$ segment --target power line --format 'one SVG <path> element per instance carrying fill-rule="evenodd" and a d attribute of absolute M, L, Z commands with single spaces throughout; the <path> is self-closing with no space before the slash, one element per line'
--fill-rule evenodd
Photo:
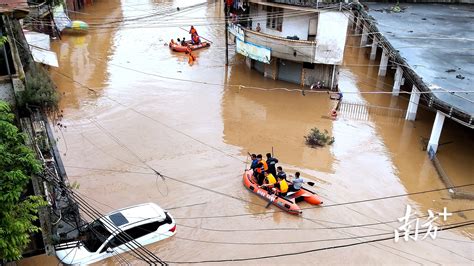
<path fill-rule="evenodd" d="M 455 186 L 447 188 L 443 188 L 421 191 L 409 193 L 401 194 L 369 199 L 339 203 L 330 204 L 328 205 L 312 207 L 301 208 L 302 210 L 306 209 L 323 208 L 333 207 L 347 205 L 357 204 L 366 202 L 383 200 L 387 199 L 417 195 L 436 192 L 443 191 L 455 188 L 459 188 L 464 187 L 473 186 L 474 184 L 464 184 L 466 185 Z M 277 210 L 278 211 L 266 212 L 254 213 L 236 214 L 232 215 L 212 216 L 186 217 L 175 217 L 175 219 L 193 219 L 216 218 L 220 218 L 237 217 L 253 215 L 262 214 L 268 214 L 276 212 L 286 212 Z M 125 173 L 136 173 L 148 175 L 154 175 L 154 173 L 150 173 L 129 171 L 125 171 L 109 169 L 97 168 L 84 167 L 66 166 L 67 167 L 85 169 L 89 170 L 104 171 L 120 172 Z M 178 180 L 165 175 L 163 176 L 165 177 L 178 182 L 183 182 L 182 180 Z M 385 224 L 383 223 L 375 223 L 363 225 L 359 227 L 371 225 Z M 205 188 L 208 191 L 221 194 L 222 192 L 212 190 Z M 243 200 L 237 197 L 231 196 L 233 199 Z M 186 182 L 184 183 L 194 186 L 196 185 Z M 461 211 L 470 211 L 474 209 L 467 209 Z M 391 223 L 396 221 L 390 221 Z"/>
<path fill-rule="evenodd" d="M 330 250 L 355 246 L 366 244 L 379 242 L 389 240 L 393 240 L 393 236 L 391 237 L 381 238 L 353 243 L 327 247 L 321 248 L 311 249 L 302 251 L 285 253 L 281 254 L 261 256 L 251 257 L 238 258 L 224 259 L 208 260 L 192 261 L 166 261 L 167 263 L 182 264 L 193 264 L 212 263 L 235 262 L 250 261 L 266 259 L 283 257 L 292 256 L 323 251 Z M 457 228 L 474 225 L 474 222 L 469 222 L 465 223 L 457 223 L 448 225 L 438 229 L 438 231 L 444 231 L 451 230 Z M 426 233 L 429 231 L 417 232 L 420 233 Z M 416 233 L 410 233 L 411 237 Z"/>
<path fill-rule="evenodd" d="M 114 224 L 106 219 L 102 219 L 101 221 L 117 231 L 121 234 L 115 236 L 125 245 L 129 248 L 132 253 L 134 253 L 143 260 L 150 264 L 158 263 L 162 265 L 167 265 L 163 261 L 154 254 L 144 247 Z M 49 182 L 53 182 L 61 188 L 66 191 L 78 202 L 82 205 L 82 210 L 90 217 L 94 220 L 100 219 L 103 215 L 95 209 L 77 194 L 69 188 L 60 180 L 56 179 L 55 174 L 46 169 L 46 173 L 51 178 L 49 179 L 43 176 L 44 179 Z"/>

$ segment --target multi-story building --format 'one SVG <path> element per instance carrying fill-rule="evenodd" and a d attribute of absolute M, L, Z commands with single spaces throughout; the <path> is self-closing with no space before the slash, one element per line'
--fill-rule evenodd
<path fill-rule="evenodd" d="M 338 83 L 338 73 L 339 67 L 342 63 L 349 17 L 349 12 L 345 10 L 342 4 L 323 4 L 315 0 L 300 1 L 294 0 L 270 0 L 264 1 L 250 0 L 240 4 L 235 4 L 231 11 L 231 23 L 229 27 L 229 31 L 236 44 L 236 52 L 246 56 L 246 61 L 248 66 L 262 73 L 267 77 L 277 79 L 308 86 L 319 82 L 328 88 L 336 88 Z"/>

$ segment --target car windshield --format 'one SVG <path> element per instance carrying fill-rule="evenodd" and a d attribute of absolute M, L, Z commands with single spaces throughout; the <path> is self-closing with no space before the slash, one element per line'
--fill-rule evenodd
<path fill-rule="evenodd" d="M 111 234 L 104 226 L 100 221 L 96 220 L 88 226 L 85 232 L 85 240 L 83 240 L 84 245 L 87 250 L 91 252 L 96 252 L 101 245 L 106 241 Z"/>

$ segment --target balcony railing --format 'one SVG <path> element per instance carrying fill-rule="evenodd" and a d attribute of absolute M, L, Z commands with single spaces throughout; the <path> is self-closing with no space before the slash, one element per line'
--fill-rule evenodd
<path fill-rule="evenodd" d="M 36 18 L 41 18 L 49 14 L 50 10 L 50 9 L 49 5 L 45 2 L 44 3 L 32 5 L 29 6 L 30 12 L 30 16 Z"/>
<path fill-rule="evenodd" d="M 338 6 L 340 2 L 341 1 L 335 0 L 271 0 L 267 2 L 269 2 L 298 6 L 308 7 L 317 8 L 327 7 L 334 6 Z"/>
<path fill-rule="evenodd" d="M 283 38 L 281 37 L 254 31 L 246 28 L 241 27 L 244 33 L 245 42 L 249 42 L 258 45 L 266 47 L 271 49 L 271 53 L 272 57 L 274 57 L 300 62 L 308 62 L 313 63 L 315 60 L 316 41 L 295 40 Z"/>

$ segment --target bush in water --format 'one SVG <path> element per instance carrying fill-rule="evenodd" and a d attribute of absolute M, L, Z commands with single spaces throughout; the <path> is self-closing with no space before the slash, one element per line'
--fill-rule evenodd
<path fill-rule="evenodd" d="M 317 128 L 316 127 L 311 129 L 310 133 L 306 136 L 304 137 L 305 139 L 305 143 L 313 148 L 319 146 L 325 146 L 326 144 L 330 145 L 335 141 L 334 137 L 330 136 L 327 130 L 324 130 L 324 132 L 322 132 Z"/>

